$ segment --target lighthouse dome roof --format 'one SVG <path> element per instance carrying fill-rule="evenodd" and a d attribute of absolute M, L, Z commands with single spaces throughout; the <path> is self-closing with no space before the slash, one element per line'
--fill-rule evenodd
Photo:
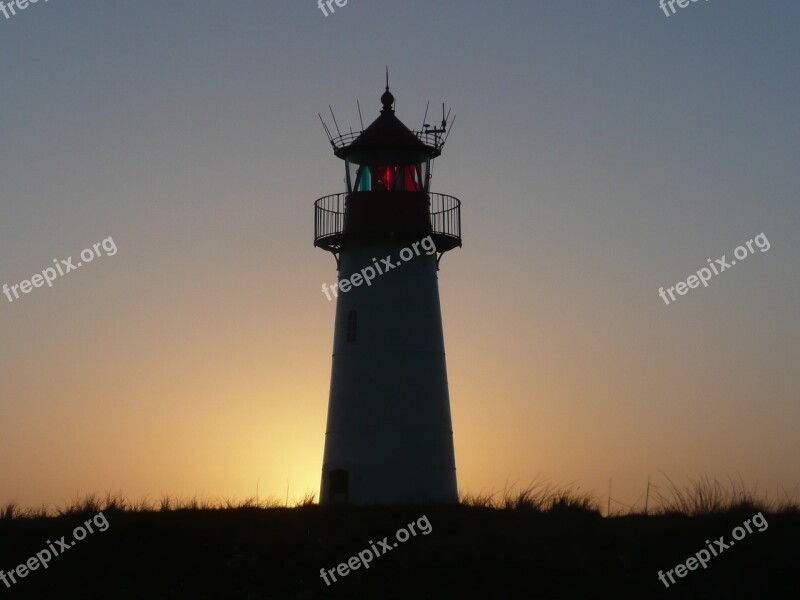
<path fill-rule="evenodd" d="M 343 158 L 356 154 L 361 154 L 373 152 L 399 151 L 425 155 L 433 159 L 441 153 L 435 148 L 427 145 L 420 140 L 418 136 L 397 118 L 393 109 L 394 97 L 388 89 L 381 98 L 383 108 L 378 118 L 364 130 L 351 144 L 338 148 L 335 153 L 338 157 Z"/>

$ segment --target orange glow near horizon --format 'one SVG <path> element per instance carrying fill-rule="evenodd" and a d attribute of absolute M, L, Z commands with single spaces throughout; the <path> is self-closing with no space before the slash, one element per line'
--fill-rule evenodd
<path fill-rule="evenodd" d="M 433 169 L 421 161 L 412 180 L 399 163 L 388 175 L 401 187 L 430 185 L 431 192 L 460 198 L 463 247 L 445 254 L 438 272 L 459 489 L 475 493 L 544 480 L 594 494 L 604 507 L 611 478 L 613 499 L 628 505 L 641 501 L 649 478 L 663 489 L 665 474 L 679 485 L 700 475 L 741 480 L 762 495 L 800 494 L 800 368 L 800 234 L 797 157 L 798 79 L 791 57 L 798 42 L 790 3 L 736 3 L 666 19 L 656 7 L 618 10 L 609 3 L 475 3 L 458 14 L 458 28 L 446 3 L 427 3 L 425 18 L 399 3 L 367 3 L 325 20 L 310 3 L 242 3 L 220 19 L 219 9 L 187 11 L 174 2 L 146 12 L 136 3 L 52 3 L 3 23 L 3 105 L 8 107 L 0 141 L 0 286 L 21 281 L 111 235 L 118 251 L 9 303 L 0 291 L 0 504 L 15 500 L 24 506 L 64 503 L 78 494 L 120 492 L 131 499 L 267 497 L 297 499 L 320 486 L 330 375 L 335 304 L 320 289 L 337 278 L 334 259 L 314 246 L 313 200 L 346 191 L 348 166 L 334 155 L 317 115 L 331 105 L 342 133 L 370 124 L 379 114 L 388 63 L 397 117 L 412 129 L 438 124 L 441 102 L 459 116 Z M 667 306 L 657 294 L 763 231 L 772 245 Z"/>

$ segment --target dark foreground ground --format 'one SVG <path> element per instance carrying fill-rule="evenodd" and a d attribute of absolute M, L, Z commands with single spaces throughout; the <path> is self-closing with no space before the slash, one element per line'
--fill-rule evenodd
<path fill-rule="evenodd" d="M 183 510 L 159 512 L 103 511 L 109 525 L 105 532 L 95 532 L 54 558 L 47 569 L 39 568 L 8 588 L 0 581 L 0 598 L 83 599 L 174 598 L 178 599 L 411 598 L 463 599 L 487 598 L 589 599 L 593 598 L 800 599 L 800 513 L 764 514 L 769 528 L 746 536 L 701 568 L 689 572 L 668 589 L 657 579 L 658 571 L 671 569 L 722 536 L 729 544 L 732 530 L 758 511 L 746 508 L 713 516 L 629 516 L 606 519 L 586 510 L 566 509 L 544 513 L 528 510 L 500 510 L 460 506 L 326 511 L 316 507 L 280 509 Z M 51 518 L 0 520 L 0 566 L 6 573 L 65 535 L 66 542 L 73 540 L 73 528 L 94 516 L 89 513 Z M 319 569 L 332 569 L 370 546 L 371 539 L 378 550 L 385 535 L 392 550 L 325 587 Z M 396 531 L 425 515 L 431 528 L 394 547 Z"/>

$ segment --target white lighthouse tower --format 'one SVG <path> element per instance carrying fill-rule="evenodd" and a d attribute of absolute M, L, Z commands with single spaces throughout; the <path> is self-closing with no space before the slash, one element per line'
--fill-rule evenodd
<path fill-rule="evenodd" d="M 437 273 L 442 253 L 461 246 L 460 201 L 453 197 L 429 192 L 432 161 L 442 153 L 448 121 L 444 114 L 441 127 L 412 132 L 395 116 L 394 99 L 387 84 L 380 116 L 364 131 L 329 137 L 336 156 L 346 162 L 346 192 L 321 198 L 315 202 L 315 245 L 335 254 L 338 273 L 338 284 L 331 381 L 320 495 L 321 504 L 361 505 L 457 502 L 457 490 L 453 439 Z"/>

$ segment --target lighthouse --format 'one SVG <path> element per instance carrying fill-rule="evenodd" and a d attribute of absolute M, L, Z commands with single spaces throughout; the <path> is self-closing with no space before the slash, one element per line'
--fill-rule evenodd
<path fill-rule="evenodd" d="M 460 201 L 455 197 L 430 192 L 433 161 L 442 153 L 450 118 L 443 113 L 441 126 L 426 125 L 414 132 L 397 118 L 388 79 L 379 117 L 364 130 L 333 136 L 323 120 L 335 156 L 345 161 L 345 192 L 322 197 L 315 202 L 315 246 L 333 253 L 338 273 L 337 284 L 330 287 L 336 302 L 331 380 L 320 493 L 321 505 L 389 505 L 457 502 L 457 483 L 443 331 L 437 275 L 443 253 L 461 246 Z"/>

